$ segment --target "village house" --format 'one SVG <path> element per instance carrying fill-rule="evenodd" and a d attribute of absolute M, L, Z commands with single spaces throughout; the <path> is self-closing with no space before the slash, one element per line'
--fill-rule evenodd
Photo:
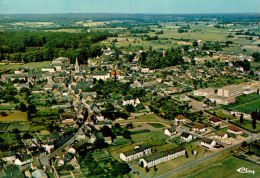
<path fill-rule="evenodd" d="M 183 142 L 188 142 L 192 141 L 193 137 L 192 135 L 186 132 L 183 132 L 180 137 Z"/>
<path fill-rule="evenodd" d="M 15 165 L 20 166 L 21 166 L 31 163 L 33 159 L 31 155 L 22 155 L 24 156 L 20 155 L 18 156 L 17 156 L 16 160 L 14 162 Z"/>
<path fill-rule="evenodd" d="M 100 80 L 104 80 L 105 81 L 109 79 L 110 77 L 110 73 L 101 72 L 97 72 L 93 75 L 93 79 Z"/>
<path fill-rule="evenodd" d="M 53 67 L 50 67 L 46 68 L 42 68 L 42 72 L 46 72 L 53 73 L 55 72 L 55 68 Z"/>
<path fill-rule="evenodd" d="M 228 134 L 226 133 L 217 133 L 215 136 L 215 138 L 219 140 L 226 139 L 228 138 Z"/>
<path fill-rule="evenodd" d="M 229 133 L 231 133 L 237 135 L 242 135 L 243 133 L 241 129 L 233 125 L 229 126 L 229 127 L 227 131 Z"/>
<path fill-rule="evenodd" d="M 193 131 L 202 133 L 206 132 L 206 130 L 205 126 L 199 123 L 195 123 L 192 129 Z"/>
<path fill-rule="evenodd" d="M 186 117 L 182 115 L 177 115 L 179 116 L 175 117 L 175 122 L 177 125 L 182 124 L 186 122 Z"/>
<path fill-rule="evenodd" d="M 126 162 L 131 161 L 131 160 L 139 158 L 144 156 L 147 155 L 151 154 L 152 148 L 148 145 L 144 145 L 140 146 L 136 146 L 135 149 L 131 150 L 126 152 L 120 153 L 120 159 Z"/>
<path fill-rule="evenodd" d="M 177 134 L 176 127 L 170 127 L 172 128 L 168 128 L 164 130 L 164 134 L 170 136 L 176 135 Z"/>
<path fill-rule="evenodd" d="M 2 155 L 2 160 L 6 162 L 14 162 L 16 159 L 16 155 L 14 151 L 10 151 L 10 152 L 3 154 Z"/>
<path fill-rule="evenodd" d="M 185 149 L 181 147 L 179 147 L 177 148 L 172 149 L 165 151 L 160 152 L 158 153 L 154 153 L 153 155 L 143 158 L 140 159 L 139 162 L 140 165 L 145 168 L 147 167 L 148 168 L 152 167 L 161 163 L 166 162 L 179 157 L 185 155 Z"/>
<path fill-rule="evenodd" d="M 217 142 L 212 139 L 204 137 L 205 138 L 202 138 L 201 142 L 201 146 L 203 146 L 209 149 L 213 148 L 216 144 L 216 143 Z"/>
<path fill-rule="evenodd" d="M 216 117 L 212 117 L 211 119 L 210 117 L 210 124 L 213 126 L 220 126 L 221 122 L 221 120 L 220 119 Z"/>
<path fill-rule="evenodd" d="M 112 144 L 113 142 L 112 137 L 104 137 L 104 141 L 108 144 Z"/>
<path fill-rule="evenodd" d="M 135 107 L 139 104 L 141 103 L 139 99 L 137 98 L 135 99 L 127 100 L 123 100 L 123 105 L 122 103 L 123 106 L 130 105 L 134 106 Z"/>
<path fill-rule="evenodd" d="M 141 72 L 144 73 L 149 73 L 150 69 L 149 71 L 149 68 L 141 68 Z"/>

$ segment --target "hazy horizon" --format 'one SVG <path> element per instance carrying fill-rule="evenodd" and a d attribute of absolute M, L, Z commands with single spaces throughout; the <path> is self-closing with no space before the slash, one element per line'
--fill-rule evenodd
<path fill-rule="evenodd" d="M 205 0 L 185 0 L 181 1 L 177 0 L 114 0 L 75 0 L 73 1 L 65 0 L 0 0 L 0 14 L 59 14 L 82 13 L 98 13 L 129 14 L 203 14 L 232 13 L 260 13 L 260 5 L 259 0 L 250 0 L 246 1 L 242 0 L 213 0 L 205 2 Z"/>

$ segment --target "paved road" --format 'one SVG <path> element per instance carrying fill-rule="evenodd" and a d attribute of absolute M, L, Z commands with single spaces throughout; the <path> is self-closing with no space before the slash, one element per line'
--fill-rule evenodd
<path fill-rule="evenodd" d="M 91 112 L 91 109 L 90 111 L 88 107 L 88 113 L 92 113 L 88 116 L 87 120 L 84 121 L 78 130 L 73 136 L 73 137 L 66 142 L 61 146 L 52 152 L 48 155 L 47 155 L 49 159 L 53 157 L 59 152 L 64 149 L 73 144 L 79 132 L 85 127 L 86 123 L 88 123 L 90 119 L 93 114 L 93 112 Z"/>

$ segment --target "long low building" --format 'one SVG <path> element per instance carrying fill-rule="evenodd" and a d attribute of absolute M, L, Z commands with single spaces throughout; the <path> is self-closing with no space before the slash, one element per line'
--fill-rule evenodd
<path fill-rule="evenodd" d="M 160 152 L 156 153 L 153 154 L 153 155 L 143 158 L 140 159 L 139 162 L 141 166 L 145 168 L 147 167 L 149 168 L 164 162 L 166 162 L 181 156 L 185 155 L 185 149 L 181 147 L 177 147 L 179 148 L 176 148 Z"/>
<path fill-rule="evenodd" d="M 151 146 L 147 145 L 144 145 L 140 146 L 135 147 L 135 149 L 131 150 L 126 152 L 120 153 L 120 159 L 126 162 L 139 158 L 146 156 L 144 155 L 148 155 L 150 154 L 152 150 Z"/>

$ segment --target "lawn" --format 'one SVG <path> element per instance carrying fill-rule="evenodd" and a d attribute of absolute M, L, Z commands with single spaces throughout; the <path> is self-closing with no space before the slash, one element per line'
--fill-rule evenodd
<path fill-rule="evenodd" d="M 7 116 L 1 116 L 0 114 L 0 122 L 12 122 L 23 121 L 27 121 L 27 112 L 23 112 L 14 110 L 15 111 L 3 111 L 5 112 L 9 115 Z"/>
<path fill-rule="evenodd" d="M 38 69 L 42 69 L 44 67 L 49 67 L 50 65 L 50 61 L 45 61 L 43 62 L 33 62 L 25 64 L 19 63 L 14 63 L 4 64 L 0 64 L 0 73 L 4 73 L 9 71 L 10 72 L 15 70 L 21 67 L 32 69 L 36 68 Z"/>
<path fill-rule="evenodd" d="M 247 95 L 243 95 L 236 98 L 236 103 L 226 106 L 225 107 L 226 109 L 231 110 L 232 110 L 245 113 L 250 113 L 255 110 L 259 110 L 260 108 L 260 95 L 254 93 L 254 94 Z"/>
<path fill-rule="evenodd" d="M 166 143 L 166 139 L 169 137 L 167 136 L 162 132 L 164 131 L 155 131 L 153 132 L 148 132 L 136 134 L 131 135 L 132 139 L 132 140 L 134 143 L 141 142 L 146 142 L 144 143 L 149 144 L 153 146 L 157 146 L 162 145 Z"/>
<path fill-rule="evenodd" d="M 231 120 L 234 119 L 232 115 L 225 113 L 224 113 L 222 109 L 217 109 L 216 111 L 215 109 L 216 116 L 221 117 L 219 118 Z M 214 112 L 214 111 L 215 110 L 211 111 Z"/>
<path fill-rule="evenodd" d="M 259 166 L 256 165 L 252 163 L 242 160 L 238 158 L 232 157 L 230 157 L 220 162 L 201 171 L 196 173 L 189 176 L 189 178 L 209 178 L 207 177 L 214 178 L 246 178 L 255 177 L 255 178 L 260 176 L 259 170 Z M 248 170 L 254 170 L 255 172 L 255 174 L 242 174 L 237 172 L 237 169 L 243 167 L 250 169 Z"/>
<path fill-rule="evenodd" d="M 252 121 L 248 120 L 244 120 L 243 123 L 240 123 L 240 120 L 231 121 L 235 124 L 238 125 L 243 128 L 250 131 L 255 132 L 260 132 L 260 125 L 258 122 L 256 125 L 256 129 L 253 129 L 252 126 Z"/>

